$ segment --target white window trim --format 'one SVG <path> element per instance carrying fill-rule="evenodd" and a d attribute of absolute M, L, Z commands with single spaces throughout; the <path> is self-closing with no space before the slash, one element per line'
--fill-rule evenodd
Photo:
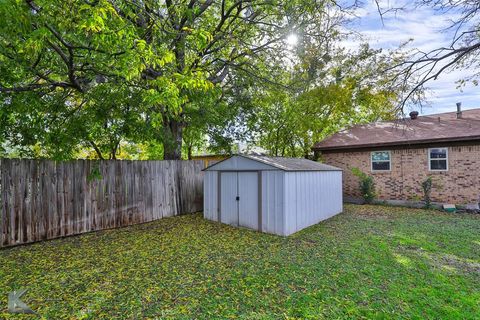
<path fill-rule="evenodd" d="M 390 172 L 391 170 L 392 162 L 391 151 L 387 150 L 382 150 L 378 151 L 372 151 L 370 156 L 371 168 L 371 172 Z M 373 153 L 375 153 L 376 152 L 387 152 L 389 155 L 389 160 L 378 160 L 374 162 L 389 162 L 389 170 L 374 170 L 373 165 Z"/>
<path fill-rule="evenodd" d="M 449 152 L 448 147 L 438 147 L 436 148 L 429 148 L 428 151 L 428 165 L 429 171 L 436 172 L 445 172 L 449 170 L 449 160 L 448 162 L 449 156 Z M 441 159 L 435 158 L 437 159 L 431 159 L 431 150 L 434 149 L 442 149 L 446 150 L 446 159 L 445 157 L 446 163 L 446 169 L 432 169 L 431 166 L 431 160 L 443 160 L 445 159 Z"/>

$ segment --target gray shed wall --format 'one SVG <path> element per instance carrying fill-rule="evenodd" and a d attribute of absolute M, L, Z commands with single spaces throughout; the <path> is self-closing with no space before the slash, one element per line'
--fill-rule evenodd
<path fill-rule="evenodd" d="M 322 172 L 285 172 L 285 230 L 284 235 L 288 235 L 307 227 L 329 218 L 343 211 L 342 186 L 342 171 L 324 171 Z"/>
<path fill-rule="evenodd" d="M 284 234 L 284 227 L 285 223 L 284 214 L 284 180 L 285 172 L 283 171 L 278 170 L 274 171 L 262 171 L 262 231 L 264 232 L 282 235 Z"/>
<path fill-rule="evenodd" d="M 218 213 L 218 171 L 205 171 L 204 180 L 204 218 L 210 220 L 217 221 Z"/>

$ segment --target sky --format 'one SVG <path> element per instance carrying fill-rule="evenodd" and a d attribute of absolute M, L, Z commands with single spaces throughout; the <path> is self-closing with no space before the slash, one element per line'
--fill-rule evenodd
<path fill-rule="evenodd" d="M 453 31 L 445 30 L 450 18 L 455 18 L 454 13 L 436 13 L 430 8 L 411 8 L 395 13 L 391 12 L 384 16 L 383 25 L 374 0 L 365 0 L 363 7 L 356 10 L 356 18 L 349 27 L 361 33 L 365 40 L 374 48 L 394 49 L 410 39 L 414 39 L 407 48 L 417 48 L 425 52 L 443 46 L 449 45 L 453 38 Z M 466 71 L 454 71 L 443 75 L 435 81 L 430 82 L 427 86 L 431 89 L 428 98 L 431 106 L 416 109 L 422 114 L 429 114 L 456 111 L 456 102 L 462 102 L 462 109 L 480 108 L 480 87 L 475 87 L 471 84 L 468 84 L 460 90 L 456 82 L 464 76 Z M 381 4 L 384 8 L 401 6 L 400 0 L 384 0 Z"/>

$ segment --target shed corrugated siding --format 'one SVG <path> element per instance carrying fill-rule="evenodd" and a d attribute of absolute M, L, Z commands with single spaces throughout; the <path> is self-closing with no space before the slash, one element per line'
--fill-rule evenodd
<path fill-rule="evenodd" d="M 221 222 L 235 226 L 238 226 L 239 219 L 238 206 L 238 201 L 235 200 L 238 194 L 238 172 L 219 172 L 221 178 L 220 181 L 220 189 L 221 187 L 220 200 Z"/>
<path fill-rule="evenodd" d="M 284 235 L 284 180 L 285 172 L 277 170 L 278 171 L 262 171 L 262 231 L 264 232 Z"/>
<path fill-rule="evenodd" d="M 238 220 L 239 225 L 245 227 L 250 228 L 254 230 L 258 230 L 259 228 L 258 224 L 259 220 L 259 172 L 240 172 L 238 175 L 238 194 L 240 198 L 240 201 L 237 201 L 238 207 Z"/>
<path fill-rule="evenodd" d="M 288 235 L 307 227 L 329 218 L 343 210 L 342 187 L 342 171 L 325 171 L 323 172 L 285 172 L 285 235 Z"/>
<path fill-rule="evenodd" d="M 204 218 L 211 220 L 217 220 L 218 214 L 218 190 L 217 192 L 218 184 L 218 180 L 217 176 L 218 172 L 214 171 L 206 171 L 204 177 Z"/>

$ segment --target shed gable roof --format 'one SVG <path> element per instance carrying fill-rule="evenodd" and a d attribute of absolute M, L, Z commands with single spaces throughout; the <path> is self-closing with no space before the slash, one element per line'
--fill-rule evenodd
<path fill-rule="evenodd" d="M 205 170 L 215 170 L 215 167 L 226 161 L 228 161 L 234 157 L 240 157 L 258 162 L 262 164 L 267 165 L 272 169 L 276 169 L 286 171 L 341 171 L 341 169 L 336 167 L 317 162 L 302 158 L 273 157 L 268 156 L 252 155 L 236 155 L 216 163 L 204 169 Z"/>
<path fill-rule="evenodd" d="M 315 150 L 327 150 L 365 148 L 372 147 L 405 145 L 435 143 L 436 142 L 447 142 L 480 140 L 480 108 L 478 109 L 468 110 L 462 111 L 462 117 L 457 120 L 456 112 L 452 112 L 425 116 L 419 116 L 416 120 L 406 119 L 391 121 L 379 122 L 363 125 L 356 125 L 349 129 L 341 131 L 318 143 L 312 148 Z"/>

